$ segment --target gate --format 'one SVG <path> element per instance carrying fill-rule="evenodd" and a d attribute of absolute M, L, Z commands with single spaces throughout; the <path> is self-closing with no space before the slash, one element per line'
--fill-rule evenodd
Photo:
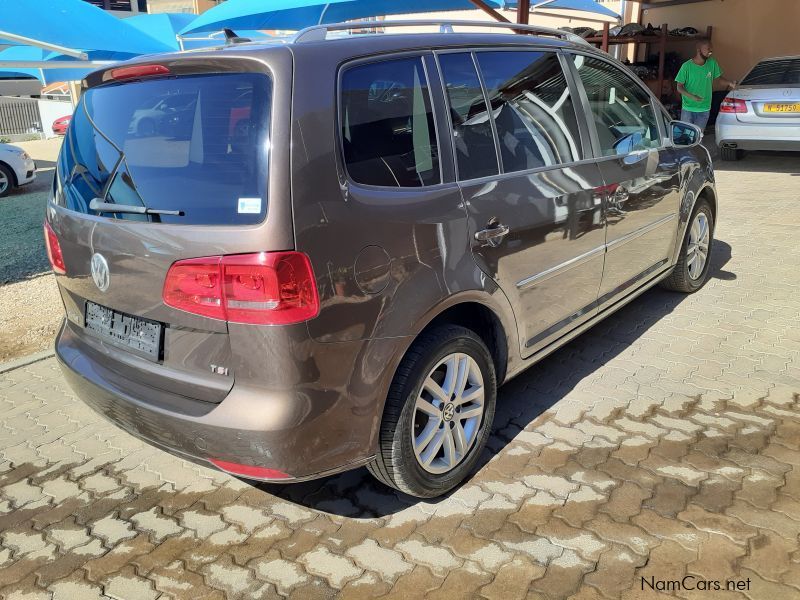
<path fill-rule="evenodd" d="M 30 134 L 41 135 L 42 131 L 41 118 L 37 99 L 27 98 L 6 97 L 0 96 L 0 136 L 7 135 L 21 135 Z"/>

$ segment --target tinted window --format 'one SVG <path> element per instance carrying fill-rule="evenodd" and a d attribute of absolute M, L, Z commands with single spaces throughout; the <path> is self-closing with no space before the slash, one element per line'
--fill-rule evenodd
<path fill-rule="evenodd" d="M 656 118 L 649 95 L 644 91 L 623 71 L 603 61 L 588 57 L 576 56 L 574 60 L 587 95 L 603 156 L 624 155 L 634 151 L 657 147 L 661 144 Z"/>
<path fill-rule="evenodd" d="M 349 68 L 342 76 L 342 132 L 345 160 L 350 178 L 359 183 L 395 187 L 416 187 L 440 183 L 439 159 L 427 81 L 420 56 L 367 64 Z"/>
<path fill-rule="evenodd" d="M 92 88 L 84 94 L 76 111 L 58 163 L 59 192 L 56 201 L 75 211 L 90 213 L 89 204 L 94 197 L 111 203 L 184 211 L 184 216 L 155 215 L 151 216 L 111 213 L 104 216 L 122 219 L 172 222 L 184 224 L 249 224 L 261 222 L 266 214 L 269 117 L 271 102 L 271 81 L 262 75 L 244 73 L 160 79 Z"/>
<path fill-rule="evenodd" d="M 460 54 L 443 54 L 438 57 L 446 86 L 452 123 L 459 179 L 464 180 L 499 174 L 496 149 L 490 120 L 479 78 L 471 54 L 467 53 Z"/>
<path fill-rule="evenodd" d="M 557 57 L 553 52 L 480 52 L 476 55 L 488 93 L 495 121 L 504 172 L 520 171 L 572 162 L 579 159 L 579 133 L 574 109 L 564 74 Z"/>
<path fill-rule="evenodd" d="M 795 85 L 800 84 L 800 59 L 796 58 L 784 59 L 764 61 L 756 65 L 750 73 L 742 80 L 742 85 Z"/>

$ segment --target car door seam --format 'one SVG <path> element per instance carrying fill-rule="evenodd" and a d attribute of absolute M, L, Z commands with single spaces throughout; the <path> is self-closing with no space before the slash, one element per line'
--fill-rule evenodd
<path fill-rule="evenodd" d="M 606 244 L 607 251 L 615 250 L 632 241 L 660 227 L 676 218 L 674 213 L 665 216 L 635 231 L 615 239 Z"/>

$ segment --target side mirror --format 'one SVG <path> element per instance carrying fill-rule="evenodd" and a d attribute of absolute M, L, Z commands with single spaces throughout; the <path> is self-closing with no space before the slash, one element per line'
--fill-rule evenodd
<path fill-rule="evenodd" d="M 674 121 L 670 123 L 670 138 L 674 147 L 693 147 L 697 145 L 702 141 L 703 135 L 702 131 L 695 125 L 679 121 Z"/>

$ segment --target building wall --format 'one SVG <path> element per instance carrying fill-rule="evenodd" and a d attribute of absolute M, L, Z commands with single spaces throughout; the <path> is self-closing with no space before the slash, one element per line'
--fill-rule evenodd
<path fill-rule="evenodd" d="M 148 0 L 148 13 L 180 13 L 199 14 L 215 6 L 218 2 L 215 0 Z"/>
<path fill-rule="evenodd" d="M 2 79 L 0 82 L 0 96 L 34 96 L 40 93 L 42 86 L 41 82 L 37 79 Z"/>
<path fill-rule="evenodd" d="M 800 2 L 792 0 L 709 0 L 705 2 L 645 10 L 641 22 L 656 25 L 668 23 L 670 28 L 691 26 L 703 32 L 709 24 L 713 26 L 712 40 L 716 57 L 724 71 L 727 78 L 739 80 L 761 59 L 775 56 L 800 55 L 800 44 L 798 40 L 797 27 L 800 22 Z"/>
<path fill-rule="evenodd" d="M 122 18 L 128 17 L 145 11 L 146 2 L 142 0 L 83 0 L 107 11 L 113 15 Z"/>

